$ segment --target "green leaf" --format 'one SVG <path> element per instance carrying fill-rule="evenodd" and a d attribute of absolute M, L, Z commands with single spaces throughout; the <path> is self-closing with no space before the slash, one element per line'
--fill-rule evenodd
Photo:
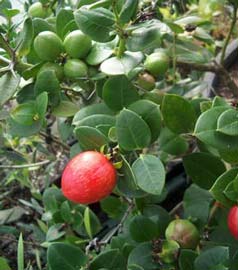
<path fill-rule="evenodd" d="M 227 135 L 234 136 L 238 136 L 238 111 L 234 110 L 233 108 L 222 113 L 219 117 L 217 123 L 217 131 L 223 133 Z"/>
<path fill-rule="evenodd" d="M 132 250 L 132 251 L 129 256 L 128 261 L 128 268 L 131 269 L 129 268 L 133 265 L 137 265 L 141 267 L 145 270 L 154 270 L 158 269 L 158 263 L 153 260 L 152 253 L 153 249 L 152 248 L 152 244 L 149 242 L 145 242 L 147 243 L 142 243 L 136 246 L 136 248 Z"/>
<path fill-rule="evenodd" d="M 125 23 L 131 22 L 130 21 L 135 14 L 137 10 L 139 1 L 137 0 L 125 0 L 125 1 L 124 5 L 123 5 L 119 15 L 120 19 L 120 22 Z"/>
<path fill-rule="evenodd" d="M 133 240 L 137 241 L 138 242 L 144 242 L 149 241 L 159 236 L 159 234 L 158 236 L 157 225 L 149 218 L 141 215 L 139 216 L 135 216 L 131 221 L 129 227 L 130 234 Z"/>
<path fill-rule="evenodd" d="M 125 213 L 126 209 L 127 206 L 125 202 L 124 202 L 118 198 L 113 196 L 109 196 L 104 199 L 100 201 L 100 205 L 102 210 L 109 216 L 109 218 L 113 219 L 117 219 L 121 217 Z"/>
<path fill-rule="evenodd" d="M 214 247 L 204 251 L 195 259 L 195 264 L 194 262 L 195 268 L 195 270 L 202 270 L 200 269 L 213 270 L 218 269 L 218 267 L 222 265 L 223 266 L 229 259 L 229 247 L 217 246 L 219 247 Z"/>
<path fill-rule="evenodd" d="M 140 157 L 133 163 L 132 168 L 133 173 L 134 173 L 137 185 L 143 190 L 151 194 L 158 195 L 162 193 L 164 187 L 165 181 L 165 170 L 163 165 L 159 158 L 151 155 L 140 155 Z"/>
<path fill-rule="evenodd" d="M 180 251 L 179 262 L 179 269 L 182 270 L 194 270 L 194 262 L 197 256 L 198 256 L 196 252 L 192 250 L 189 250 L 183 249 Z"/>
<path fill-rule="evenodd" d="M 58 36 L 62 39 L 63 39 L 69 30 L 68 28 L 67 30 L 67 26 L 74 21 L 74 18 L 73 11 L 68 9 L 60 9 L 56 17 L 56 32 Z M 76 26 L 75 29 L 70 29 L 72 32 L 72 30 L 76 30 Z"/>
<path fill-rule="evenodd" d="M 16 206 L 14 207 L 9 209 L 5 209 L 0 211 L 0 225 L 15 222 L 20 219 L 23 215 L 25 211 L 24 210 L 24 209 L 18 206 Z"/>
<path fill-rule="evenodd" d="M 86 58 L 86 62 L 90 65 L 98 65 L 100 64 L 112 55 L 114 51 L 114 49 L 118 42 L 118 40 L 116 37 L 113 41 L 105 43 L 99 43 L 95 42 L 89 53 Z"/>
<path fill-rule="evenodd" d="M 236 177 L 233 181 L 229 183 L 224 191 L 224 194 L 227 198 L 235 203 L 237 202 L 238 198 L 238 191 L 237 187 L 238 183 L 238 176 L 236 176 Z"/>
<path fill-rule="evenodd" d="M 144 57 L 142 53 L 140 52 L 132 52 L 126 51 L 120 58 L 116 57 L 112 57 L 106 60 L 101 64 L 100 68 L 102 72 L 108 75 L 124 75 L 122 74 L 129 75 L 130 71 L 139 65 L 142 61 Z"/>
<path fill-rule="evenodd" d="M 12 73 L 9 72 L 0 77 L 0 107 L 6 103 L 14 94 L 16 91 L 20 81 L 19 76 L 15 77 Z"/>
<path fill-rule="evenodd" d="M 11 270 L 10 266 L 8 265 L 7 261 L 4 257 L 0 257 L 0 270 Z"/>
<path fill-rule="evenodd" d="M 127 49 L 134 52 L 141 51 L 150 51 L 160 46 L 161 42 L 162 35 L 165 33 L 170 33 L 171 31 L 169 27 L 165 24 L 157 20 L 151 20 L 147 22 L 137 25 L 135 29 L 132 29 L 132 31 L 130 35 L 127 40 Z"/>
<path fill-rule="evenodd" d="M 67 117 L 74 116 L 77 111 L 78 113 L 78 105 L 75 104 L 75 103 L 68 101 L 62 100 L 59 105 L 54 108 L 52 112 L 53 115 L 59 117 Z"/>
<path fill-rule="evenodd" d="M 47 111 L 48 99 L 48 94 L 45 92 L 41 93 L 38 97 L 37 95 L 36 102 L 36 110 L 38 113 L 40 117 L 40 118 L 44 118 Z"/>
<path fill-rule="evenodd" d="M 156 222 L 157 229 L 157 233 L 160 237 L 164 236 L 165 231 L 168 225 L 172 219 L 168 212 L 162 207 L 158 205 L 150 204 L 146 204 L 143 208 L 142 212 L 144 216 L 149 217 L 155 224 Z"/>
<path fill-rule="evenodd" d="M 85 107 L 79 110 L 75 115 L 73 119 L 72 125 L 77 125 L 81 122 L 80 121 L 89 116 L 99 114 L 104 115 L 102 114 L 109 115 L 114 115 L 114 112 L 110 109 L 107 107 L 105 103 L 97 103 Z"/>
<path fill-rule="evenodd" d="M 118 270 L 126 270 L 126 262 L 120 251 L 117 249 L 110 249 L 112 250 L 108 250 L 101 253 L 96 257 L 93 260 L 90 264 L 89 266 L 89 270 L 94 270 L 99 269 L 105 267 L 109 269 Z"/>
<path fill-rule="evenodd" d="M 167 127 L 176 134 L 187 133 L 192 131 L 194 127 L 196 119 L 196 114 L 194 109 L 192 105 L 184 98 L 180 96 L 172 94 L 166 94 L 163 99 L 162 110 L 164 121 Z"/>
<path fill-rule="evenodd" d="M 223 173 L 224 173 L 226 169 L 224 163 L 218 158 L 210 154 L 206 153 L 193 153 L 188 155 L 183 158 L 183 162 L 185 169 L 186 173 L 191 177 L 192 181 L 200 187 L 206 189 L 210 189 L 211 187 L 219 176 Z"/>
<path fill-rule="evenodd" d="M 161 133 L 159 139 L 159 150 L 175 156 L 180 155 L 186 152 L 187 151 L 189 146 L 187 140 L 182 137 L 170 131 L 168 128 L 164 127 L 161 131 Z"/>
<path fill-rule="evenodd" d="M 18 270 L 24 270 L 24 248 L 22 235 L 21 233 L 18 241 L 17 254 L 17 264 Z"/>
<path fill-rule="evenodd" d="M 12 118 L 19 124 L 24 125 L 31 125 L 35 122 L 34 121 L 39 120 L 37 119 L 35 120 L 34 118 L 37 114 L 36 107 L 34 102 L 30 102 L 28 103 L 24 103 L 17 106 L 11 114 Z"/>
<path fill-rule="evenodd" d="M 108 143 L 108 140 L 106 136 L 96 128 L 84 126 L 80 126 L 75 129 L 75 137 L 78 139 L 80 147 L 83 150 L 100 150 L 100 148 L 104 145 Z"/>
<path fill-rule="evenodd" d="M 127 197 L 132 198 L 142 197 L 146 195 L 146 193 L 144 192 L 136 185 L 135 176 L 134 176 L 131 168 L 130 165 L 124 156 L 121 156 L 123 161 L 123 163 L 122 168 L 118 171 L 120 172 L 118 181 L 117 182 L 117 187 L 120 193 L 121 193 Z"/>
<path fill-rule="evenodd" d="M 110 11 L 104 8 L 98 8 L 90 10 L 89 10 L 82 8 L 74 12 L 75 20 L 78 26 L 84 33 L 88 35 L 94 40 L 98 42 L 106 42 L 112 40 L 113 36 L 110 35 L 110 33 L 113 29 L 113 26 L 115 22 L 114 14 Z"/>
<path fill-rule="evenodd" d="M 34 32 L 33 26 L 31 18 L 27 18 L 24 22 L 23 28 L 22 31 L 22 35 L 20 41 L 20 46 L 18 47 L 17 54 L 20 57 L 26 56 L 30 51 L 31 50 L 31 46 L 33 38 Z"/>
<path fill-rule="evenodd" d="M 133 150 L 142 149 L 147 146 L 148 146 L 151 140 L 151 133 L 149 128 L 147 124 L 135 113 L 129 110 L 125 109 L 123 109 L 117 117 L 116 122 L 116 129 L 119 146 L 126 150 Z"/>
<path fill-rule="evenodd" d="M 46 210 L 47 211 L 51 211 L 49 212 L 55 213 L 59 208 L 59 204 L 66 200 L 62 194 L 61 190 L 55 187 L 51 187 L 53 188 L 49 188 L 45 189 L 44 193 L 42 198 L 44 206 Z"/>
<path fill-rule="evenodd" d="M 90 215 L 89 209 L 90 208 L 86 207 L 84 213 L 84 223 L 86 231 L 88 235 L 91 239 L 93 238 L 91 226 Z"/>
<path fill-rule="evenodd" d="M 115 76 L 110 78 L 109 78 L 104 85 L 103 90 L 103 99 L 109 108 L 115 111 L 118 111 L 131 104 L 139 99 L 139 96 L 136 90 L 136 89 L 128 79 L 124 76 Z"/>
<path fill-rule="evenodd" d="M 207 222 L 209 216 L 210 210 L 210 205 L 213 200 L 213 198 L 209 191 L 203 189 L 193 184 L 185 191 L 183 202 L 184 214 L 185 218 L 190 218 L 195 219 L 197 225 L 201 225 L 199 226 L 201 227 L 208 223 Z"/>
<path fill-rule="evenodd" d="M 142 118 L 148 125 L 150 129 L 151 133 L 151 141 L 154 142 L 158 137 L 160 132 L 161 126 L 161 115 L 159 107 L 157 104 L 152 102 L 148 100 L 140 100 L 131 104 L 128 108 L 128 109 L 133 111 L 142 117 Z"/>
<path fill-rule="evenodd" d="M 60 207 L 60 212 L 63 219 L 67 224 L 72 224 L 74 220 L 74 218 L 71 211 L 72 210 L 70 205 L 69 201 L 66 201 L 62 203 Z"/>
<path fill-rule="evenodd" d="M 34 18 L 32 22 L 33 24 L 34 33 L 34 37 L 35 37 L 41 32 L 45 31 L 49 31 L 54 32 L 54 30 L 53 26 L 48 23 L 45 19 L 38 18 Z"/>
<path fill-rule="evenodd" d="M 61 224 L 54 224 L 56 225 L 52 225 L 47 232 L 46 237 L 46 241 L 49 242 L 54 241 L 60 238 L 65 235 L 66 232 L 64 231 L 59 231 L 62 229 L 63 225 Z"/>
<path fill-rule="evenodd" d="M 229 183 L 230 183 L 237 177 L 238 173 L 238 168 L 233 168 L 228 171 L 224 173 L 216 179 L 215 183 L 213 185 L 210 190 L 211 194 L 213 195 L 214 199 L 218 201 L 225 206 L 230 207 L 234 204 L 224 195 L 224 191 Z"/>
<path fill-rule="evenodd" d="M 55 73 L 53 70 L 44 70 L 38 74 L 34 88 L 34 89 L 36 96 L 37 96 L 43 92 L 47 92 L 49 97 L 49 99 L 52 105 L 56 106 L 59 104 L 60 100 L 60 85 Z"/>
<path fill-rule="evenodd" d="M 201 114 L 197 121 L 194 133 L 196 137 L 204 143 L 209 145 L 219 150 L 220 151 L 229 151 L 230 149 L 234 150 L 238 149 L 238 136 L 229 136 L 216 131 L 217 127 L 217 121 L 220 115 L 227 110 L 228 110 L 228 107 L 224 106 L 219 106 L 210 109 Z"/>
<path fill-rule="evenodd" d="M 49 246 L 47 253 L 47 260 L 51 270 L 78 270 L 87 263 L 87 258 L 83 252 L 79 248 L 69 244 L 63 243 L 54 243 Z"/>

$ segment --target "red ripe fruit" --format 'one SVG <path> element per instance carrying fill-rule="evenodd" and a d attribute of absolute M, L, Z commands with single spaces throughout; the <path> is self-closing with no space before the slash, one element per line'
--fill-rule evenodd
<path fill-rule="evenodd" d="M 235 237 L 233 238 L 238 239 L 238 206 L 234 206 L 229 210 L 228 217 L 228 227 L 230 231 L 230 233 Z"/>
<path fill-rule="evenodd" d="M 69 161 L 65 168 L 63 172 L 61 181 L 62 191 L 65 197 L 74 202 L 84 204 L 88 204 L 96 202 L 104 198 L 110 194 L 114 188 L 116 184 L 116 170 L 111 162 L 102 154 L 98 152 L 94 151 L 86 151 L 79 154 Z"/>

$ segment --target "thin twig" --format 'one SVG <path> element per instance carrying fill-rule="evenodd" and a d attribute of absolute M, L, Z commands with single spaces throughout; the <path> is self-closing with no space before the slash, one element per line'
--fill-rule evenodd
<path fill-rule="evenodd" d="M 0 168 L 9 169 L 19 169 L 28 168 L 42 166 L 47 164 L 51 162 L 50 160 L 44 160 L 44 161 L 33 163 L 18 165 L 0 165 Z"/>
<path fill-rule="evenodd" d="M 70 149 L 70 147 L 66 144 L 63 142 L 58 138 L 52 135 L 50 136 L 47 134 L 43 132 L 40 132 L 40 135 L 45 138 L 49 139 L 56 143 L 60 145 L 67 151 L 71 150 Z"/>

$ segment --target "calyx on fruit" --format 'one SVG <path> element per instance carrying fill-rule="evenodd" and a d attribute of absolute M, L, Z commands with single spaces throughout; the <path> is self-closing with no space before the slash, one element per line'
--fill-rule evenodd
<path fill-rule="evenodd" d="M 155 88 L 155 78 L 151 75 L 148 73 L 146 72 L 142 74 L 139 74 L 137 82 L 139 86 L 143 88 L 145 90 L 151 91 L 152 90 Z"/>
<path fill-rule="evenodd" d="M 232 207 L 229 211 L 227 221 L 229 230 L 232 236 L 236 239 L 238 239 L 238 206 L 236 205 Z"/>
<path fill-rule="evenodd" d="M 63 43 L 59 37 L 53 32 L 49 31 L 43 31 L 37 35 L 34 41 L 34 47 L 35 51 L 40 59 L 42 60 L 49 61 L 55 61 L 56 59 L 63 51 L 64 50 Z"/>
<path fill-rule="evenodd" d="M 50 16 L 51 12 L 52 12 L 50 8 L 43 5 L 42 4 L 41 2 L 37 2 L 35 3 L 34 3 L 29 7 L 28 12 L 31 17 L 34 17 L 45 18 L 49 16 Z"/>
<path fill-rule="evenodd" d="M 177 259 L 180 247 L 178 243 L 176 241 L 172 240 L 165 240 L 162 245 L 162 250 L 160 254 L 159 255 L 160 259 L 165 263 L 169 263 L 167 264 L 173 263 Z"/>
<path fill-rule="evenodd" d="M 78 59 L 68 59 L 64 66 L 64 73 L 66 77 L 74 79 L 72 78 L 75 78 L 86 77 L 88 73 L 88 68 L 86 64 L 82 61 Z"/>
<path fill-rule="evenodd" d="M 194 249 L 196 248 L 199 242 L 199 233 L 197 229 L 194 224 L 187 220 L 183 219 L 176 219 L 171 222 L 168 226 L 165 233 L 167 241 L 168 240 L 173 240 L 179 243 L 179 244 L 181 248 Z"/>
<path fill-rule="evenodd" d="M 147 57 L 144 64 L 146 70 L 152 74 L 154 76 L 164 75 L 167 71 L 169 67 L 169 58 L 166 53 L 162 51 L 157 51 L 159 52 L 155 52 L 147 56 Z"/>
<path fill-rule="evenodd" d="M 64 46 L 67 53 L 73 58 L 84 58 L 89 52 L 92 46 L 92 42 L 91 38 L 79 30 L 75 30 L 67 35 L 64 40 Z"/>
<path fill-rule="evenodd" d="M 94 151 L 86 151 L 79 154 L 69 161 L 65 168 L 63 172 L 61 181 L 62 191 L 65 197 L 74 202 L 84 204 L 88 204 L 96 202 L 106 197 L 111 193 L 114 188 L 116 184 L 116 170 L 111 162 L 102 154 L 98 152 Z"/>

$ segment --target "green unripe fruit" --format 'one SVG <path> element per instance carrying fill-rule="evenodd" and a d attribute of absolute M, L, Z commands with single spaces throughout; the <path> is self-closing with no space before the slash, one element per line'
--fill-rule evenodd
<path fill-rule="evenodd" d="M 200 236 L 198 231 L 194 224 L 193 225 L 190 221 L 183 219 L 176 219 L 178 220 L 173 220 L 168 226 L 165 233 L 167 241 L 168 240 L 173 240 L 179 243 L 180 247 L 190 249 L 194 249 L 198 246 Z"/>
<path fill-rule="evenodd" d="M 33 4 L 29 7 L 29 8 L 28 12 L 31 17 L 45 18 L 51 15 L 51 11 L 49 7 L 44 7 L 41 2 L 37 2 Z"/>
<path fill-rule="evenodd" d="M 165 263 L 169 263 L 168 264 L 175 262 L 178 256 L 178 254 L 180 247 L 178 243 L 176 241 L 172 240 L 165 240 L 163 243 L 162 247 L 162 251 L 159 255 L 160 259 Z"/>
<path fill-rule="evenodd" d="M 146 70 L 148 71 L 154 76 L 164 75 L 167 71 L 169 67 L 169 58 L 166 53 L 165 53 L 161 51 L 160 52 L 156 52 L 151 54 L 152 55 L 147 56 L 146 60 L 144 64 Z"/>
<path fill-rule="evenodd" d="M 45 70 L 53 70 L 55 73 L 57 78 L 61 81 L 63 79 L 64 75 L 64 71 L 63 67 L 58 64 L 49 62 L 45 64 L 41 67 L 41 68 L 39 72 L 41 72 Z"/>
<path fill-rule="evenodd" d="M 86 64 L 82 61 L 78 59 L 69 59 L 64 66 L 64 73 L 66 77 L 71 78 L 75 78 L 86 77 L 88 73 L 88 68 Z"/>
<path fill-rule="evenodd" d="M 46 61 L 51 61 L 53 62 L 63 51 L 64 50 L 62 41 L 61 40 L 54 32 L 48 31 L 43 31 L 37 35 L 34 41 L 34 47 L 35 51 L 40 59 Z"/>
<path fill-rule="evenodd" d="M 155 87 L 155 80 L 153 76 L 147 73 L 142 73 L 144 74 L 140 74 L 137 81 L 138 85 L 145 90 L 150 91 L 154 89 Z"/>
<path fill-rule="evenodd" d="M 73 58 L 84 58 L 89 52 L 92 46 L 92 42 L 91 38 L 79 30 L 75 30 L 67 35 L 64 40 L 64 46 L 67 53 Z"/>

